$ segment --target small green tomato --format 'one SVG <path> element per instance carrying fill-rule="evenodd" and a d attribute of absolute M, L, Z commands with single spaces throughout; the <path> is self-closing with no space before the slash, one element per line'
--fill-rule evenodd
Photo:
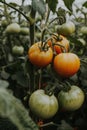
<path fill-rule="evenodd" d="M 20 25 L 16 23 L 12 23 L 8 25 L 5 31 L 7 34 L 15 34 L 20 32 Z"/>
<path fill-rule="evenodd" d="M 20 45 L 20 46 L 15 45 L 12 49 L 12 53 L 16 55 L 23 55 L 24 51 L 24 47 Z"/>

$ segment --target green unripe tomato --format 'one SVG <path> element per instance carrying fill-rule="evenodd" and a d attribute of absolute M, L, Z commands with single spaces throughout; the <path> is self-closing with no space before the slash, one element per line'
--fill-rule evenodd
<path fill-rule="evenodd" d="M 83 91 L 77 86 L 74 85 L 70 87 L 72 88 L 68 91 L 65 91 L 61 90 L 58 94 L 58 99 L 60 107 L 62 110 L 71 111 L 73 111 L 79 109 L 82 105 L 84 101 L 85 96 Z"/>
<path fill-rule="evenodd" d="M 2 20 L 1 23 L 2 26 L 5 27 L 9 24 L 8 23 L 6 20 Z"/>
<path fill-rule="evenodd" d="M 71 35 L 75 30 L 75 24 L 73 22 L 69 21 L 59 26 L 57 30 L 58 34 L 60 34 L 66 36 Z"/>
<path fill-rule="evenodd" d="M 27 27 L 21 27 L 20 30 L 20 34 L 25 35 L 29 35 L 29 28 Z"/>
<path fill-rule="evenodd" d="M 19 46 L 15 45 L 12 49 L 12 53 L 16 55 L 23 55 L 24 51 L 24 47 L 23 46 Z"/>
<path fill-rule="evenodd" d="M 86 26 L 82 26 L 84 27 L 81 27 L 80 32 L 83 34 L 87 35 L 87 27 Z"/>
<path fill-rule="evenodd" d="M 50 96 L 46 94 L 44 90 L 41 89 L 37 89 L 39 90 L 34 91 L 31 95 L 29 99 L 29 106 L 32 112 L 38 117 L 43 118 L 41 119 L 46 119 L 50 118 L 54 116 L 58 110 L 58 102 L 57 98 L 53 95 Z"/>
<path fill-rule="evenodd" d="M 7 34 L 15 34 L 20 32 L 20 25 L 16 23 L 12 23 L 8 25 L 5 31 Z"/>

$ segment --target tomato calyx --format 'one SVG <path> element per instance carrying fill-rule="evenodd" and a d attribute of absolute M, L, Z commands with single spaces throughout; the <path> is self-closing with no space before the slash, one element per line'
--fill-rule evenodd
<path fill-rule="evenodd" d="M 63 89 L 64 92 L 68 92 L 71 88 L 70 86 L 64 86 Z"/>
<path fill-rule="evenodd" d="M 59 47 L 60 47 L 62 53 L 63 51 L 64 53 L 67 52 L 66 47 L 64 45 L 60 44 L 63 40 L 63 36 L 62 38 L 61 35 L 53 33 L 51 35 L 53 36 L 47 40 L 48 43 L 50 39 L 52 48 Z M 54 48 L 53 50 L 55 50 Z"/>
<path fill-rule="evenodd" d="M 41 35 L 41 45 L 39 47 L 41 51 L 46 51 L 44 52 L 48 51 L 48 50 L 50 46 L 49 47 L 46 40 L 44 43 L 43 38 L 44 40 L 44 35 L 47 29 L 48 28 L 44 28 Z"/>
<path fill-rule="evenodd" d="M 53 84 L 55 83 L 49 82 L 46 86 L 44 90 L 46 92 L 44 93 L 50 96 L 52 96 L 53 95 L 55 91 L 56 85 Z"/>
<path fill-rule="evenodd" d="M 51 96 L 55 93 L 54 92 L 53 90 L 55 89 L 48 89 L 50 88 L 46 89 L 45 90 L 45 94 Z M 46 86 L 46 88 L 47 88 L 47 87 Z"/>
<path fill-rule="evenodd" d="M 67 81 L 65 81 L 65 82 L 62 89 L 64 92 L 69 92 L 67 91 L 71 90 L 71 84 Z"/>
<path fill-rule="evenodd" d="M 57 41 L 62 41 L 64 39 L 59 36 L 61 35 L 53 34 L 55 33 L 52 34 L 54 39 Z"/>
<path fill-rule="evenodd" d="M 44 51 L 44 52 L 48 51 L 49 47 L 48 45 L 47 47 L 47 42 L 41 42 L 41 45 L 38 44 L 38 46 L 40 50 L 40 51 Z"/>

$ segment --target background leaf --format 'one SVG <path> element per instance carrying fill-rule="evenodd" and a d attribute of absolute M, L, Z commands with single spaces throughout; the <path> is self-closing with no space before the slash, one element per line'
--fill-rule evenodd
<path fill-rule="evenodd" d="M 46 10 L 46 8 L 44 0 L 32 0 L 32 6 L 35 11 L 38 11 L 39 14 L 43 16 L 45 14 Z"/>
<path fill-rule="evenodd" d="M 28 112 L 27 111 L 22 104 L 20 100 L 17 99 L 9 93 L 7 89 L 0 88 L 0 117 L 5 118 L 6 118 L 12 122 L 18 129 L 19 130 L 38 130 L 38 127 L 37 126 L 32 120 L 29 116 Z"/>
<path fill-rule="evenodd" d="M 83 6 L 87 8 L 87 0 L 83 5 Z"/>
<path fill-rule="evenodd" d="M 58 0 L 48 0 L 45 2 L 47 2 L 49 7 L 52 12 L 55 12 L 56 11 L 57 3 L 58 5 Z"/>
<path fill-rule="evenodd" d="M 72 5 L 75 0 L 63 0 L 66 7 L 71 11 L 72 11 Z"/>

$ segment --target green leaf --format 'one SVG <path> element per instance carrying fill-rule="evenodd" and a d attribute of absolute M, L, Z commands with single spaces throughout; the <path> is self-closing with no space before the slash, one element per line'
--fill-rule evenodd
<path fill-rule="evenodd" d="M 9 93 L 7 89 L 0 88 L 0 116 L 1 118 L 5 118 L 11 121 L 18 129 L 19 130 L 38 130 L 38 128 L 36 124 L 34 122 L 30 117 L 28 111 L 25 109 L 20 100 L 16 99 L 11 93 Z"/>
<path fill-rule="evenodd" d="M 63 0 L 66 7 L 71 11 L 72 11 L 72 5 L 75 0 Z"/>
<path fill-rule="evenodd" d="M 26 13 L 28 13 L 30 11 L 31 7 L 30 5 L 26 5 L 22 7 L 23 11 Z"/>
<path fill-rule="evenodd" d="M 39 11 L 38 12 L 41 16 L 45 16 L 44 15 L 46 11 L 46 5 L 44 1 L 45 0 L 32 0 L 32 6 L 35 11 Z"/>
<path fill-rule="evenodd" d="M 56 11 L 57 3 L 58 5 L 58 0 L 46 0 L 46 2 L 47 2 L 50 9 L 53 13 Z"/>
<path fill-rule="evenodd" d="M 20 71 L 19 71 L 15 73 L 16 74 L 12 76 L 16 78 L 13 78 L 16 80 L 18 84 L 22 86 L 27 88 L 29 84 L 29 80 L 27 76 L 27 75 Z"/>
<path fill-rule="evenodd" d="M 14 7 L 17 7 L 19 5 L 17 3 L 11 2 L 9 4 Z"/>
<path fill-rule="evenodd" d="M 86 7 L 87 9 L 87 0 L 82 6 Z"/>

